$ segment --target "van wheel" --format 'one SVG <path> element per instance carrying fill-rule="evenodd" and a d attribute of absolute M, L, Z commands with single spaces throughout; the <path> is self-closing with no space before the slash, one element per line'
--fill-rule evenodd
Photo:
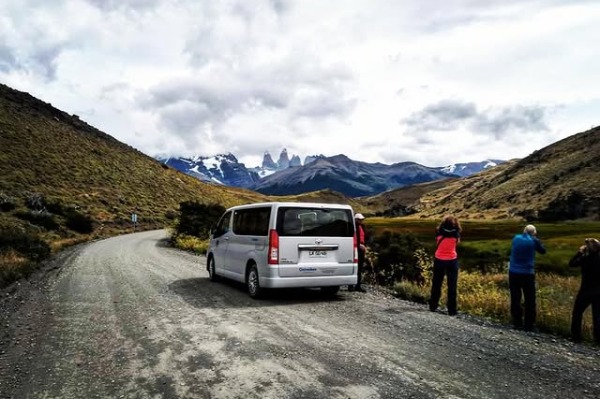
<path fill-rule="evenodd" d="M 247 278 L 247 286 L 248 292 L 250 297 L 256 299 L 260 298 L 262 295 L 264 290 L 260 286 L 258 271 L 257 267 L 254 263 L 250 268 Z"/>
<path fill-rule="evenodd" d="M 208 266 L 209 280 L 213 282 L 218 281 L 219 277 L 216 273 L 215 266 L 215 262 L 213 257 L 210 257 L 208 261 L 209 262 Z"/>
<path fill-rule="evenodd" d="M 335 296 L 338 292 L 340 288 L 339 286 L 328 286 L 326 287 L 321 287 L 321 291 L 323 295 L 328 296 Z"/>

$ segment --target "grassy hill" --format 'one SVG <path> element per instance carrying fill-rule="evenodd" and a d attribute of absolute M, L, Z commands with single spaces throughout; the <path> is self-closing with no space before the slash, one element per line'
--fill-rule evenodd
<path fill-rule="evenodd" d="M 405 206 L 419 218 L 437 218 L 447 213 L 452 213 L 464 219 L 521 219 L 533 221 L 590 220 L 598 220 L 600 213 L 600 187 L 597 183 L 600 179 L 600 126 L 588 131 L 576 134 L 537 151 L 522 160 L 512 160 L 491 169 L 472 176 L 460 179 L 449 179 L 400 189 L 362 200 L 368 207 L 380 210 L 399 205 Z"/>
<path fill-rule="evenodd" d="M 48 201 L 59 201 L 65 206 L 79 209 L 99 223 L 118 226 L 129 220 L 131 212 L 136 211 L 140 216 L 140 221 L 151 223 L 163 223 L 167 213 L 178 209 L 179 202 L 190 199 L 206 203 L 218 202 L 226 206 L 250 201 L 265 200 L 265 196 L 250 191 L 207 184 L 169 168 L 142 153 L 81 121 L 77 116 L 67 114 L 25 93 L 20 93 L 1 84 L 0 89 L 0 149 L 0 192 L 15 199 L 19 206 L 24 205 L 24 201 L 31 193 L 41 193 Z"/>

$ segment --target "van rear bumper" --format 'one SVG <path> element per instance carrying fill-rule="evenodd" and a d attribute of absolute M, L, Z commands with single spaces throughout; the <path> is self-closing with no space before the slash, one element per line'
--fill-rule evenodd
<path fill-rule="evenodd" d="M 259 277 L 261 287 L 266 288 L 294 288 L 317 287 L 333 286 L 354 285 L 357 283 L 357 275 L 348 275 L 346 276 L 324 276 L 302 277 L 289 277 L 285 278 L 277 277 Z"/>

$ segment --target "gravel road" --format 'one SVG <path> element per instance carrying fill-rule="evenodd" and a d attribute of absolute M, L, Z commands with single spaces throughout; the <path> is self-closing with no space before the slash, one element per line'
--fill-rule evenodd
<path fill-rule="evenodd" d="M 332 299 L 321 298 L 317 291 L 301 290 L 274 292 L 262 301 L 251 300 L 240 285 L 224 282 L 210 283 L 203 258 L 167 247 L 165 231 L 152 231 L 117 237 L 81 245 L 62 252 L 40 272 L 0 293 L 0 398 L 516 398 L 600 398 L 600 349 L 541 334 L 526 333 L 463 315 L 456 317 L 430 312 L 423 306 L 396 299 L 380 291 L 370 290 L 367 294 L 342 291 Z"/>

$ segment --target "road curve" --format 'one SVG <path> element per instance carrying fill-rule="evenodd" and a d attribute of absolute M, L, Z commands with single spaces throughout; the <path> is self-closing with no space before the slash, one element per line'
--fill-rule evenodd
<path fill-rule="evenodd" d="M 265 300 L 251 300 L 240 285 L 225 282 L 211 283 L 205 270 L 205 259 L 167 247 L 165 231 L 152 231 L 111 238 L 75 247 L 61 253 L 41 273 L 0 293 L 0 398 L 516 398 L 596 398 L 600 396 L 600 350 L 544 335 L 519 332 L 488 322 L 464 316 L 453 317 L 427 311 L 425 306 L 402 301 L 373 290 L 365 294 L 341 291 L 335 299 L 321 298 L 317 291 L 297 290 L 271 293 Z"/>

